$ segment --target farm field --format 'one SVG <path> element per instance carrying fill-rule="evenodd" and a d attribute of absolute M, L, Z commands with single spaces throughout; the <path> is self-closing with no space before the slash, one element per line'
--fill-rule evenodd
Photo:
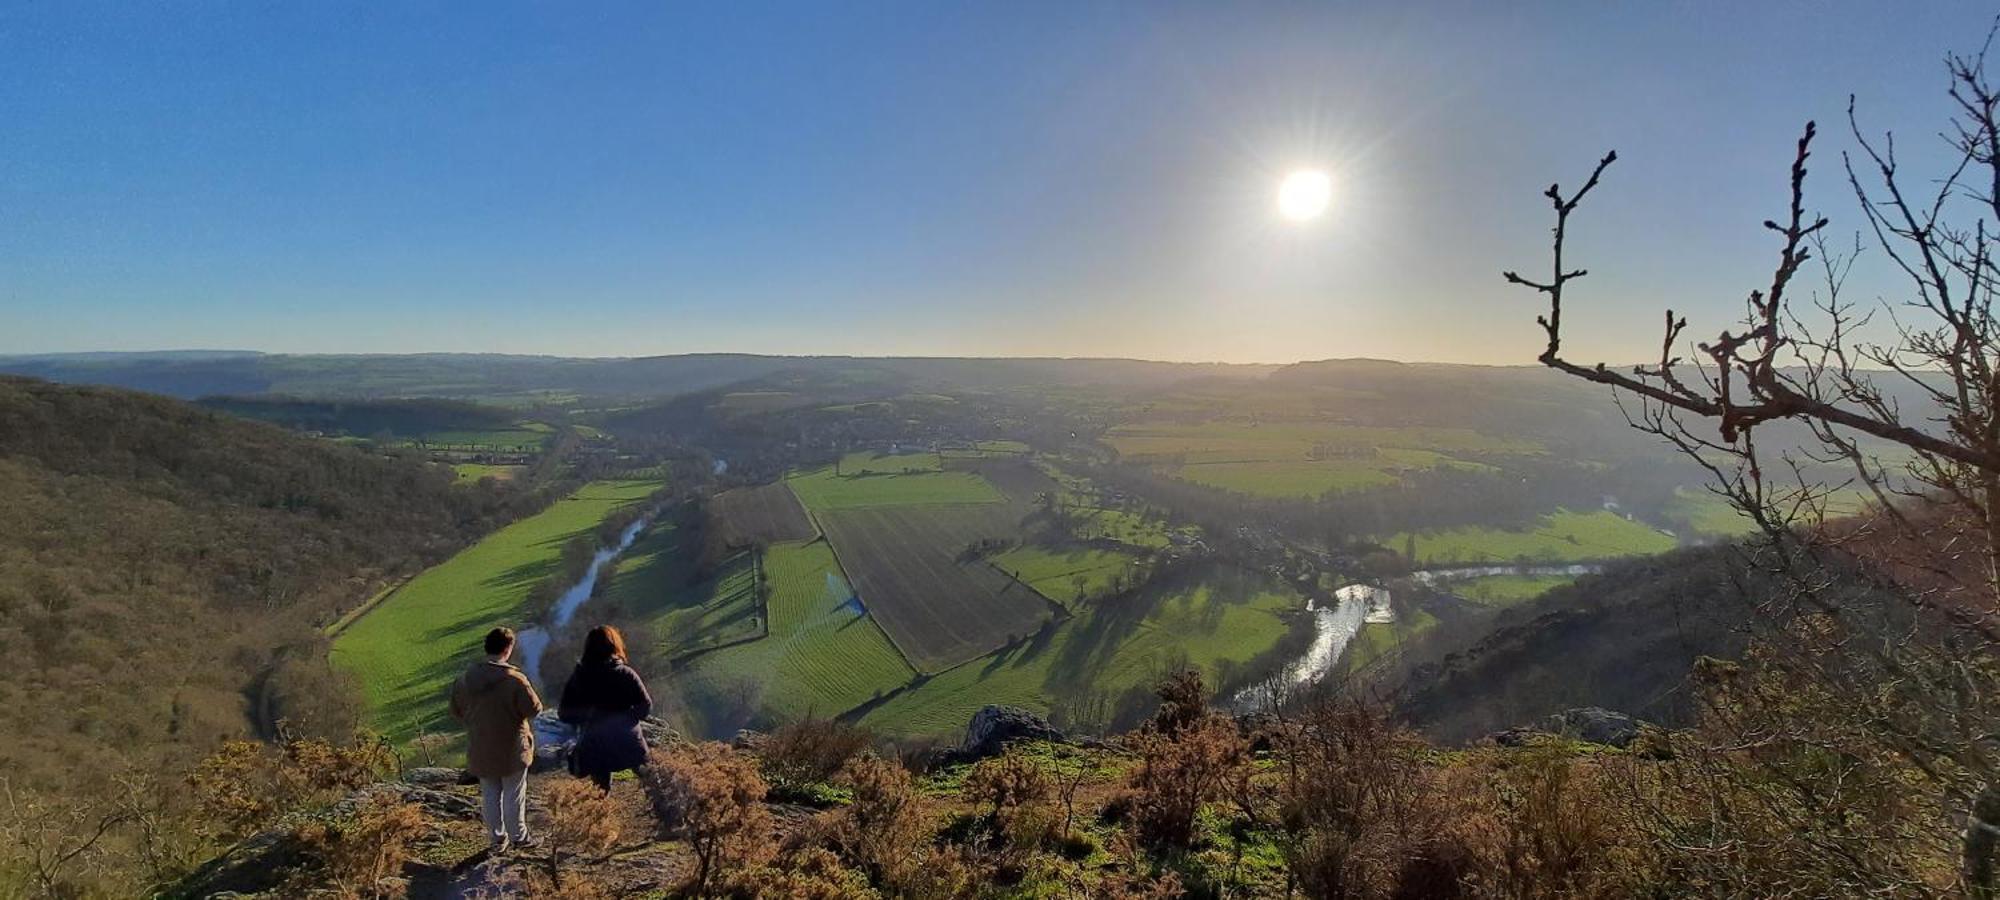
<path fill-rule="evenodd" d="M 1575 577 L 1567 575 L 1528 575 L 1508 574 L 1478 577 L 1450 583 L 1444 586 L 1444 590 L 1457 596 L 1489 606 L 1503 607 L 1530 600 L 1550 590 L 1573 582 Z"/>
<path fill-rule="evenodd" d="M 1110 700 L 1131 689 L 1146 689 L 1161 674 L 1182 663 L 1201 667 L 1213 674 L 1218 664 L 1250 660 L 1286 634 L 1285 611 L 1303 609 L 1303 600 L 1281 584 L 1251 573 L 1231 570 L 1175 586 L 1153 586 L 1113 606 L 1091 608 L 1051 629 L 966 665 L 944 672 L 867 712 L 860 724 L 886 734 L 950 736 L 962 732 L 972 713 L 988 703 L 1009 704 L 1047 713 L 1053 703 L 1082 701 L 1094 696 Z"/>
<path fill-rule="evenodd" d="M 682 689 L 696 695 L 718 695 L 743 682 L 758 684 L 761 708 L 781 719 L 838 715 L 908 682 L 915 674 L 882 631 L 852 600 L 853 596 L 826 540 L 772 544 L 763 561 L 768 587 L 768 635 L 763 639 L 697 655 L 679 676 L 689 681 Z"/>
<path fill-rule="evenodd" d="M 769 544 L 810 540 L 817 535 L 817 530 L 796 496 L 784 482 L 730 490 L 717 495 L 710 501 L 712 527 L 721 527 L 724 546 L 739 547 L 755 543 Z"/>
<path fill-rule="evenodd" d="M 1044 597 L 1005 576 L 980 559 L 960 560 L 964 548 L 979 540 L 1013 537 L 1018 526 L 1007 504 L 980 506 L 919 506 L 847 508 L 820 513 L 819 520 L 835 553 L 865 607 L 913 666 L 922 671 L 937 671 L 982 655 L 1014 637 L 1034 631 L 1051 614 Z"/>
<path fill-rule="evenodd" d="M 670 522 L 655 525 L 620 557 L 615 572 L 605 588 L 605 597 L 641 621 L 666 655 L 670 657 L 760 636 L 764 625 L 757 595 L 757 562 L 752 552 L 738 552 L 723 560 L 712 575 L 699 582 L 693 581 L 693 565 L 700 549 L 691 545 L 690 534 Z"/>
<path fill-rule="evenodd" d="M 1406 428 L 1330 425 L 1247 425 L 1222 421 L 1193 425 L 1127 425 L 1113 429 L 1105 440 L 1126 459 L 1156 464 L 1174 477 L 1247 495 L 1273 498 L 1318 496 L 1329 491 L 1345 491 L 1394 483 L 1402 472 L 1448 466 L 1484 468 L 1483 464 L 1455 458 L 1452 454 L 1524 454 L 1541 452 L 1541 446 L 1526 441 L 1488 436 L 1467 429 L 1418 427 Z"/>
<path fill-rule="evenodd" d="M 1057 548 L 1030 545 L 1013 548 L 987 559 L 991 565 L 1012 577 L 1024 582 L 1041 594 L 1072 607 L 1081 597 L 1102 592 L 1117 574 L 1134 570 L 1139 557 L 1127 552 L 1086 547 Z"/>
<path fill-rule="evenodd" d="M 808 509 L 819 515 L 833 510 L 905 505 L 1002 503 L 1006 498 L 996 488 L 978 475 L 967 471 L 948 471 L 854 477 L 835 476 L 831 466 L 792 476 L 785 482 Z"/>
<path fill-rule="evenodd" d="M 937 472 L 943 470 L 939 453 L 925 451 L 912 453 L 890 454 L 871 451 L 847 453 L 842 458 L 837 469 L 842 476 L 871 475 L 889 475 L 916 472 Z"/>
<path fill-rule="evenodd" d="M 476 482 L 485 477 L 491 477 L 501 481 L 511 481 L 528 468 L 521 465 L 508 465 L 473 463 L 459 463 L 452 466 L 459 482 Z"/>
<path fill-rule="evenodd" d="M 1413 545 L 1415 562 L 1420 565 L 1507 563 L 1519 560 L 1548 563 L 1586 561 L 1666 552 L 1678 545 L 1675 539 L 1649 526 L 1603 510 L 1584 512 L 1560 510 L 1542 518 L 1535 529 L 1523 530 L 1471 527 L 1393 536 L 1384 545 L 1397 550 Z"/>
<path fill-rule="evenodd" d="M 1357 671 L 1385 655 L 1396 651 L 1403 643 L 1414 639 L 1437 625 L 1439 621 L 1427 611 L 1415 610 L 1398 618 L 1394 623 L 1364 624 L 1347 647 L 1345 654 L 1346 667 L 1350 672 Z"/>
<path fill-rule="evenodd" d="M 662 485 L 651 481 L 591 482 L 539 514 L 512 524 L 412 579 L 334 637 L 332 662 L 359 677 L 364 690 L 368 723 L 399 744 L 424 733 L 451 730 L 444 708 L 448 686 L 479 653 L 477 641 L 492 625 L 526 626 L 528 617 L 540 611 L 523 608 L 530 588 L 558 570 L 562 545 L 573 536 L 591 533 L 608 514 L 644 500 Z"/>
<path fill-rule="evenodd" d="M 474 446 L 513 451 L 533 451 L 541 449 L 553 435 L 553 429 L 541 423 L 525 423 L 512 428 L 469 430 L 446 430 L 426 432 L 415 437 L 410 442 L 420 445 Z"/>

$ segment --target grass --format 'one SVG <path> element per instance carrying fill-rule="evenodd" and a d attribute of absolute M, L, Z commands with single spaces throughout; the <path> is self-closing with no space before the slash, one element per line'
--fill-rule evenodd
<path fill-rule="evenodd" d="M 745 679 L 762 684 L 761 702 L 766 710 L 786 719 L 839 714 L 909 681 L 915 673 L 870 618 L 847 602 L 852 595 L 825 540 L 773 544 L 766 552 L 764 565 L 770 592 L 768 634 L 764 639 L 697 656 L 686 671 L 686 678 L 706 682 L 710 690 Z"/>
<path fill-rule="evenodd" d="M 787 482 L 801 501 L 815 514 L 832 510 L 891 506 L 977 503 L 1000 503 L 1005 499 L 1001 493 L 977 474 L 963 471 L 937 471 L 908 474 L 853 476 L 834 476 L 831 466 L 793 476 Z"/>
<path fill-rule="evenodd" d="M 561 547 L 572 536 L 591 533 L 609 513 L 644 500 L 661 485 L 654 481 L 591 482 L 537 515 L 511 524 L 442 563 L 419 574 L 341 632 L 331 646 L 334 664 L 357 675 L 363 688 L 367 719 L 372 726 L 400 744 L 424 732 L 456 731 L 445 713 L 446 692 L 453 681 L 478 654 L 477 640 L 494 625 L 526 626 L 528 617 L 540 611 L 523 608 L 530 588 L 558 570 Z"/>
<path fill-rule="evenodd" d="M 1478 577 L 1445 584 L 1442 589 L 1458 596 L 1492 607 L 1505 607 L 1532 599 L 1555 588 L 1571 583 L 1575 577 L 1566 575 L 1524 575 L 1511 574 Z"/>
<path fill-rule="evenodd" d="M 1756 525 L 1725 499 L 1704 488 L 1679 488 L 1665 510 L 1669 516 L 1687 521 L 1696 534 L 1707 537 L 1726 538 L 1742 537 L 1757 531 Z M 1847 488 L 1829 493 L 1824 499 L 1824 514 L 1831 519 L 1861 514 L 1873 500 L 1872 495 L 1862 488 Z M 1802 511 L 1802 517 L 1810 518 L 1810 514 Z"/>
<path fill-rule="evenodd" d="M 417 443 L 436 445 L 465 445 L 528 450 L 539 449 L 552 437 L 552 429 L 540 423 L 527 423 L 513 428 L 470 430 L 446 430 L 422 433 L 412 440 Z"/>
<path fill-rule="evenodd" d="M 1072 513 L 1078 520 L 1072 532 L 1081 539 L 1108 539 L 1137 548 L 1158 549 L 1167 547 L 1171 542 L 1169 537 L 1171 530 L 1161 519 L 1149 521 L 1134 513 L 1116 509 L 1089 507 L 1073 507 Z M 1185 529 L 1192 535 L 1194 529 Z"/>
<path fill-rule="evenodd" d="M 1411 541 L 1409 535 L 1394 535 L 1385 545 L 1399 551 L 1413 543 L 1416 562 L 1421 565 L 1508 563 L 1523 560 L 1544 563 L 1571 562 L 1661 553 L 1676 547 L 1675 539 L 1649 526 L 1603 510 L 1582 513 L 1559 509 L 1528 530 L 1470 527 L 1419 533 Z"/>
<path fill-rule="evenodd" d="M 1389 468 L 1358 461 L 1264 461 L 1193 464 L 1179 467 L 1171 472 L 1175 477 L 1199 484 L 1258 497 L 1317 497 L 1330 491 L 1347 491 L 1392 484 L 1399 479 Z"/>
<path fill-rule="evenodd" d="M 1402 428 L 1332 425 L 1256 425 L 1226 422 L 1211 422 L 1195 425 L 1120 426 L 1106 440 L 1125 458 L 1161 464 L 1176 477 L 1225 490 L 1260 497 L 1315 497 L 1331 491 L 1348 491 L 1394 483 L 1402 472 L 1446 466 L 1486 469 L 1491 467 L 1453 458 L 1450 454 L 1521 454 L 1541 452 L 1542 447 L 1527 441 L 1497 438 L 1466 429 L 1417 427 Z"/>
<path fill-rule="evenodd" d="M 916 453 L 892 454 L 868 451 L 845 454 L 838 468 L 842 477 L 865 475 L 879 475 L 900 474 L 908 472 L 937 472 L 943 470 L 939 454 L 930 451 Z"/>
<path fill-rule="evenodd" d="M 1139 558 L 1128 552 L 1082 547 L 1060 549 L 1029 545 L 1013 548 L 988 559 L 993 566 L 1027 584 L 1043 595 L 1071 606 L 1082 596 L 1102 592 L 1119 572 L 1132 571 Z"/>
<path fill-rule="evenodd" d="M 1404 643 L 1414 639 L 1437 625 L 1439 621 L 1428 612 L 1418 610 L 1400 615 L 1395 623 L 1364 624 L 1346 650 L 1345 659 L 1349 671 L 1356 671 L 1373 661 L 1396 650 Z"/>
<path fill-rule="evenodd" d="M 491 477 L 501 481 L 511 481 L 527 468 L 527 466 L 471 463 L 459 463 L 452 466 L 459 482 L 476 482 L 485 477 Z"/>
<path fill-rule="evenodd" d="M 700 548 L 691 546 L 692 533 L 674 524 L 662 523 L 655 526 L 620 558 L 616 572 L 605 588 L 605 597 L 645 623 L 669 657 L 760 636 L 764 619 L 757 600 L 757 562 L 751 552 L 739 552 L 722 561 L 711 576 L 696 583 L 691 568 Z"/>
<path fill-rule="evenodd" d="M 1150 686 L 1165 672 L 1184 662 L 1212 672 L 1220 662 L 1243 662 L 1266 650 L 1287 631 L 1281 611 L 1302 608 L 1302 600 L 1280 584 L 1248 572 L 1228 571 L 1181 585 L 1147 590 L 1106 607 L 1094 607 L 1053 627 L 1050 631 L 938 675 L 868 712 L 861 724 L 885 734 L 956 736 L 980 706 L 1006 703 L 1045 713 L 1059 700 L 1078 700 L 1088 693 L 1113 699 L 1130 688 Z"/>

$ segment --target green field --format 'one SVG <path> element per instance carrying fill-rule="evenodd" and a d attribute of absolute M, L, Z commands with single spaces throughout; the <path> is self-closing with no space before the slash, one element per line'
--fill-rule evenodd
<path fill-rule="evenodd" d="M 1601 509 L 1586 513 L 1561 510 L 1542 518 L 1535 528 L 1523 530 L 1472 527 L 1417 533 L 1412 542 L 1408 535 L 1394 535 L 1384 545 L 1398 552 L 1413 542 L 1416 564 L 1425 565 L 1530 562 L 1552 563 L 1582 561 L 1659 553 L 1676 547 L 1675 539 L 1649 526 Z"/>
<path fill-rule="evenodd" d="M 1054 701 L 1092 691 L 1113 697 L 1129 688 L 1150 684 L 1166 671 L 1182 662 L 1210 670 L 1220 661 L 1245 661 L 1266 650 L 1287 631 L 1280 612 L 1302 608 L 1304 602 L 1282 585 L 1247 572 L 1227 572 L 1190 584 L 1144 590 L 1111 607 L 1093 607 L 1057 625 L 1053 630 L 941 674 L 870 711 L 861 724 L 885 734 L 957 736 L 975 711 L 986 704 L 1006 704 L 1046 712 Z"/>
<path fill-rule="evenodd" d="M 1124 510 L 1088 507 L 1072 507 L 1069 512 L 1076 519 L 1072 534 L 1081 539 L 1107 539 L 1138 548 L 1160 549 L 1169 546 L 1171 530 L 1162 519 L 1148 520 L 1136 514 Z M 1193 529 L 1183 528 L 1191 537 Z"/>
<path fill-rule="evenodd" d="M 766 552 L 764 564 L 768 586 L 769 634 L 764 639 L 699 655 L 683 674 L 697 691 L 716 691 L 733 682 L 750 681 L 761 685 L 762 707 L 782 718 L 837 715 L 907 682 L 915 673 L 867 615 L 847 603 L 851 593 L 825 540 L 774 544 Z"/>
<path fill-rule="evenodd" d="M 930 452 L 891 454 L 868 451 L 862 451 L 844 455 L 838 468 L 842 477 L 865 475 L 890 475 L 911 472 L 937 472 L 942 470 L 941 458 L 938 453 Z"/>
<path fill-rule="evenodd" d="M 1033 545 L 1014 548 L 989 558 L 991 565 L 1027 584 L 1041 594 L 1066 605 L 1072 605 L 1083 595 L 1095 594 L 1105 589 L 1119 572 L 1135 572 L 1138 559 L 1135 555 L 1121 551 L 1082 547 L 1056 549 Z"/>
<path fill-rule="evenodd" d="M 1417 610 L 1412 613 L 1400 615 L 1395 623 L 1364 624 L 1344 653 L 1348 671 L 1357 671 L 1377 659 L 1398 649 L 1404 644 L 1427 632 L 1438 624 L 1438 620 L 1428 612 Z"/>
<path fill-rule="evenodd" d="M 511 481 L 529 467 L 518 465 L 506 465 L 471 463 L 459 463 L 452 466 L 459 482 L 476 482 L 485 477 L 491 477 L 501 481 Z"/>
<path fill-rule="evenodd" d="M 1540 452 L 1542 447 L 1526 441 L 1497 438 L 1466 429 L 1417 427 L 1401 428 L 1335 425 L 1257 424 L 1210 422 L 1197 425 L 1126 425 L 1112 430 L 1105 440 L 1126 459 L 1154 463 L 1178 478 L 1256 497 L 1315 497 L 1330 491 L 1344 491 L 1392 484 L 1405 472 L 1446 466 L 1488 468 L 1482 464 L 1454 458 L 1451 454 L 1523 454 Z"/>
<path fill-rule="evenodd" d="M 605 597 L 643 624 L 669 657 L 760 636 L 765 628 L 757 596 L 757 562 L 752 552 L 738 552 L 723 560 L 708 578 L 694 582 L 692 567 L 700 549 L 688 545 L 687 531 L 671 523 L 659 523 L 620 557 L 615 574 L 605 588 Z"/>
<path fill-rule="evenodd" d="M 404 742 L 422 733 L 455 730 L 445 713 L 446 690 L 467 664 L 478 656 L 477 640 L 493 625 L 528 626 L 527 617 L 540 611 L 523 608 L 529 589 L 558 570 L 561 546 L 573 536 L 590 534 L 608 514 L 648 498 L 660 482 L 592 482 L 537 515 L 518 521 L 414 578 L 340 633 L 331 645 L 335 665 L 358 676 L 364 690 L 369 724 L 395 741 Z"/>
<path fill-rule="evenodd" d="M 792 476 L 786 481 L 803 504 L 815 514 L 833 510 L 889 506 L 1002 502 L 1006 497 L 976 473 L 960 471 L 936 471 L 908 474 L 836 476 L 830 466 Z"/>
<path fill-rule="evenodd" d="M 1510 574 L 1478 577 L 1449 583 L 1442 588 L 1457 596 L 1493 607 L 1504 607 L 1535 598 L 1550 590 L 1573 582 L 1575 577 L 1566 575 L 1527 575 Z"/>
<path fill-rule="evenodd" d="M 469 430 L 446 430 L 426 432 L 415 437 L 412 442 L 431 445 L 470 445 L 508 449 L 529 450 L 540 449 L 553 435 L 553 429 L 543 423 L 524 423 L 512 428 Z"/>

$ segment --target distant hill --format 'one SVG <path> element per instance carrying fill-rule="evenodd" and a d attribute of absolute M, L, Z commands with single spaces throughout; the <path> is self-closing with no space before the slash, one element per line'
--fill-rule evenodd
<path fill-rule="evenodd" d="M 1157 385 L 1199 376 L 1259 377 L 1278 368 L 1273 366 L 1171 363 L 1139 360 L 1032 358 L 1004 359 L 903 357 L 891 358 L 760 356 L 748 354 L 693 354 L 635 358 L 579 358 L 494 354 L 299 355 L 214 351 L 180 351 L 156 353 L 91 353 L 0 356 L 0 372 L 62 382 L 116 386 L 186 398 L 219 395 L 282 394 L 305 398 L 377 397 L 517 398 L 522 401 L 571 395 L 611 398 L 657 398 L 791 372 L 826 379 L 869 377 L 917 385 L 940 384 L 976 389 L 1042 385 Z"/>
<path fill-rule="evenodd" d="M 496 489 L 454 485 L 451 473 L 423 463 L 383 457 L 153 395 L 0 376 L 0 606 L 0 701 L 15 714 L 0 750 L 0 768 L 16 789 L 61 787 L 75 795 L 96 791 L 128 767 L 207 749 L 218 737 L 268 731 L 281 718 L 308 732 L 338 733 L 353 726 L 350 691 L 329 671 L 318 626 L 403 574 L 436 562 L 507 517 L 510 500 Z"/>

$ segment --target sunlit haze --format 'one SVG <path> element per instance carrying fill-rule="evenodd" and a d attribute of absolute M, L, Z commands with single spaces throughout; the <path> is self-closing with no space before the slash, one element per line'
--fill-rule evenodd
<path fill-rule="evenodd" d="M 1643 359 L 1655 353 L 1652 325 L 1667 305 L 1720 327 L 1770 268 L 1774 247 L 1759 223 L 1782 212 L 1790 148 L 1807 118 L 1826 126 L 1811 196 L 1842 236 L 1863 227 L 1836 171 L 1849 92 L 1867 128 L 1898 131 L 1912 168 L 1923 165 L 1948 104 L 1938 56 L 1965 43 L 1985 15 L 1954 4 L 1797 6 L 1792 4 L 1350 4 L 1239 9 L 1175 4 L 500 5 L 17 5 L 0 15 L 0 353 L 205 347 L 290 352 L 489 351 L 606 357 L 716 351 L 801 354 L 1038 355 L 1272 362 L 1359 356 L 1528 365 L 1538 349 L 1531 298 L 1500 283 L 1501 269 L 1546 265 L 1547 184 L 1577 181 L 1607 148 L 1623 158 L 1577 225 L 1572 256 L 1590 269 L 1569 326 L 1578 358 Z M 1871 262 L 1854 276 L 1865 294 L 1887 284 Z"/>

